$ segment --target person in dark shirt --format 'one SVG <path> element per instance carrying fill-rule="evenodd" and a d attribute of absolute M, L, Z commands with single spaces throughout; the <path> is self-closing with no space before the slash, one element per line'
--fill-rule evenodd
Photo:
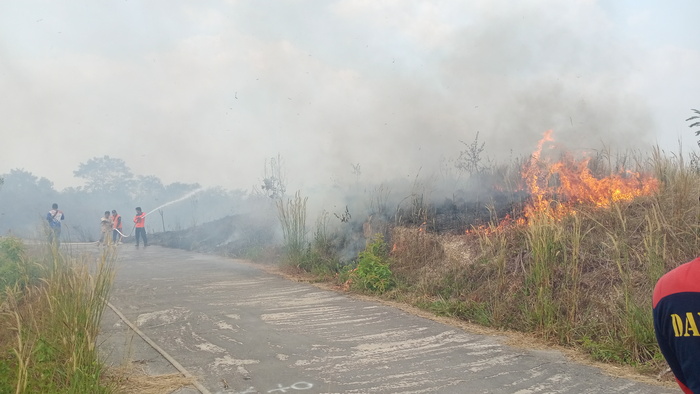
<path fill-rule="evenodd" d="M 656 338 L 662 353 L 669 365 L 680 387 L 684 393 L 693 393 L 700 394 L 700 256 L 690 262 L 681 265 L 662 276 L 656 284 L 653 295 L 653 319 Z"/>

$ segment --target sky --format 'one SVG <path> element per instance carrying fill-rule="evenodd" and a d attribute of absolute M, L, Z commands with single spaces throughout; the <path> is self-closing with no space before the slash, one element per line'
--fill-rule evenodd
<path fill-rule="evenodd" d="M 502 162 L 533 151 L 544 132 L 551 129 L 555 140 L 572 151 L 644 149 L 655 144 L 668 151 L 697 149 L 695 134 L 686 121 L 700 105 L 700 35 L 697 30 L 700 1 L 597 0 L 355 0 L 87 1 L 0 1 L 0 175 L 19 168 L 52 181 L 57 190 L 83 184 L 72 172 L 93 157 L 121 158 L 136 175 L 154 175 L 166 183 L 180 182 L 244 190 L 260 184 L 270 159 L 280 157 L 289 190 L 361 179 L 370 182 L 435 174 L 477 137 L 490 159 Z"/>

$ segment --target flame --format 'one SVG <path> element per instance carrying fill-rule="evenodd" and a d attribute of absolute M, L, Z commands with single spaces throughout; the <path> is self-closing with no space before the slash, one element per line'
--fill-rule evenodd
<path fill-rule="evenodd" d="M 522 178 L 532 196 L 532 203 L 525 209 L 525 216 L 529 217 L 538 212 L 547 212 L 556 217 L 561 217 L 567 214 L 575 213 L 575 205 L 592 205 L 596 207 L 608 207 L 615 202 L 632 200 L 637 197 L 650 194 L 658 190 L 658 180 L 649 174 L 643 174 L 626 170 L 603 177 L 595 177 L 589 168 L 590 158 L 586 157 L 578 159 L 569 154 L 564 155 L 561 160 L 552 163 L 542 157 L 542 151 L 546 142 L 553 142 L 551 129 L 550 129 L 538 143 L 537 150 L 532 154 L 531 158 L 523 167 L 521 173 Z"/>
<path fill-rule="evenodd" d="M 493 232 L 502 231 L 509 226 L 524 225 L 537 214 L 545 214 L 557 219 L 576 213 L 576 206 L 587 205 L 601 208 L 610 207 L 614 202 L 629 201 L 637 197 L 651 194 L 658 190 L 659 185 L 658 180 L 651 175 L 625 170 L 602 177 L 597 177 L 590 171 L 590 157 L 576 158 L 570 154 L 564 154 L 559 161 L 553 162 L 543 157 L 543 151 L 548 143 L 554 142 L 552 130 L 548 130 L 537 144 L 537 148 L 521 169 L 522 189 L 530 193 L 531 199 L 524 211 L 524 218 L 513 219 L 509 215 L 496 225 L 482 226 L 466 232 Z"/>

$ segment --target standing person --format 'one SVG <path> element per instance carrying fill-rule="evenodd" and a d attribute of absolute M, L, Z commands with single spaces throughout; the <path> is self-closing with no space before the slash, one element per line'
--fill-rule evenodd
<path fill-rule="evenodd" d="M 98 240 L 98 245 L 102 244 L 107 245 L 109 244 L 111 233 L 112 235 L 112 221 L 110 217 L 110 211 L 104 211 L 104 215 L 101 219 L 101 236 L 99 242 Z"/>
<path fill-rule="evenodd" d="M 145 227 L 145 223 L 146 213 L 142 212 L 141 207 L 136 207 L 136 214 L 134 218 L 135 228 L 135 235 L 136 247 L 139 247 L 139 237 L 141 237 L 143 241 L 144 247 L 148 247 Z"/>
<path fill-rule="evenodd" d="M 662 353 L 675 377 L 678 384 L 684 393 L 700 393 L 700 257 L 681 265 L 662 276 L 656 284 L 653 294 L 653 319 L 656 338 Z"/>
<path fill-rule="evenodd" d="M 53 244 L 54 243 L 58 246 L 60 246 L 61 226 L 61 221 L 64 220 L 64 215 L 62 211 L 58 209 L 58 203 L 52 203 L 52 209 L 47 213 L 46 218 L 48 222 L 50 231 L 49 236 L 49 243 Z"/>
<path fill-rule="evenodd" d="M 112 239 L 114 244 L 121 244 L 122 234 L 122 220 L 121 215 L 118 214 L 116 210 L 112 210 L 112 215 L 111 217 L 113 230 L 112 235 Z"/>

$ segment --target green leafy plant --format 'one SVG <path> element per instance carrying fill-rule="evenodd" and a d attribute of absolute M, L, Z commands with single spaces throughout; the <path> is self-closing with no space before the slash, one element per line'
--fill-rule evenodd
<path fill-rule="evenodd" d="M 395 286 L 395 282 L 389 267 L 387 247 L 382 234 L 377 234 L 367 246 L 365 250 L 359 253 L 357 266 L 354 270 L 350 272 L 349 278 L 353 288 L 376 293 L 383 293 Z"/>
<path fill-rule="evenodd" d="M 12 237 L 4 237 L 0 239 L 0 301 L 2 300 L 5 288 L 18 286 L 20 290 L 39 277 L 39 266 L 35 264 L 31 264 L 25 256 L 26 250 L 25 246 L 19 239 Z"/>

